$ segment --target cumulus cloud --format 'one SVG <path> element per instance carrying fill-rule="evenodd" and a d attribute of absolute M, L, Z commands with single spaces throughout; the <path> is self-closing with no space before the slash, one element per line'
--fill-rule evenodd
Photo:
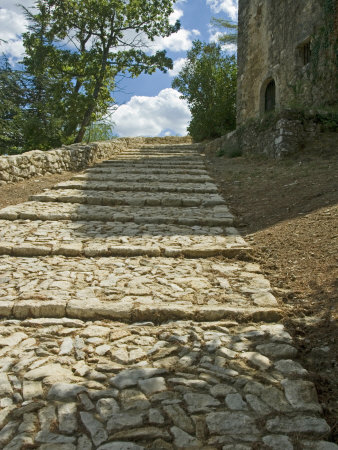
<path fill-rule="evenodd" d="M 237 45 L 235 44 L 224 44 L 223 46 L 222 44 L 222 49 L 227 52 L 231 54 L 232 54 L 232 55 L 237 53 Z"/>
<path fill-rule="evenodd" d="M 213 12 L 218 14 L 219 13 L 223 12 L 227 14 L 230 18 L 232 20 L 237 21 L 238 13 L 238 0 L 206 0 L 207 3 L 210 7 Z"/>
<path fill-rule="evenodd" d="M 176 21 L 180 19 L 183 15 L 184 14 L 182 9 L 176 8 L 174 6 L 174 12 L 170 15 L 169 20 L 170 24 L 173 25 L 177 22 Z"/>
<path fill-rule="evenodd" d="M 7 41 L 1 43 L 0 52 L 8 54 L 11 60 L 21 58 L 24 53 L 24 48 L 22 42 L 21 34 L 26 31 L 27 22 L 22 9 L 17 3 L 10 0 L 1 0 L 0 15 L 0 39 Z M 27 8 L 33 7 L 34 0 L 21 0 L 20 3 Z"/>
<path fill-rule="evenodd" d="M 173 64 L 173 69 L 169 70 L 168 73 L 169 75 L 173 77 L 177 76 L 185 64 L 187 60 L 186 58 L 180 58 L 176 60 L 175 60 Z"/>
<path fill-rule="evenodd" d="M 192 43 L 195 38 L 201 34 L 197 29 L 189 30 L 182 28 L 176 33 L 174 33 L 167 37 L 161 38 L 163 37 L 157 37 L 151 45 L 152 50 L 155 52 L 159 50 L 169 50 L 175 52 L 188 51 L 192 47 Z"/>
<path fill-rule="evenodd" d="M 196 29 L 189 30 L 182 28 L 176 33 L 174 33 L 167 37 L 159 37 L 155 38 L 154 42 L 150 43 L 149 46 L 154 53 L 160 50 L 168 50 L 172 52 L 178 52 L 187 51 L 191 49 L 193 40 L 200 36 L 200 32 Z M 186 3 L 186 0 L 178 0 L 176 5 L 174 7 L 174 11 L 171 15 L 169 19 L 170 23 L 173 24 L 178 20 L 182 18 L 184 14 L 183 10 L 179 7 L 177 5 L 184 3 Z"/>
<path fill-rule="evenodd" d="M 0 43 L 0 53 L 4 53 L 8 55 L 8 59 L 11 64 L 15 64 L 18 60 L 23 58 L 25 51 L 22 40 L 9 40 L 8 42 L 4 43 Z"/>
<path fill-rule="evenodd" d="M 187 127 L 191 118 L 190 112 L 186 101 L 180 98 L 180 93 L 172 88 L 168 88 L 159 92 L 157 96 L 152 97 L 140 96 L 133 96 L 126 104 L 119 107 L 112 116 L 112 121 L 116 124 L 115 131 L 121 136 L 155 136 L 173 134 L 186 135 L 187 131 Z"/>

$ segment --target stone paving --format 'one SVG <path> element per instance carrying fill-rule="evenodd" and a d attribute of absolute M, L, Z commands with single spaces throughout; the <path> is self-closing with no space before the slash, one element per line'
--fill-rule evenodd
<path fill-rule="evenodd" d="M 250 248 L 233 226 L 233 218 L 204 168 L 199 146 L 171 146 L 148 146 L 130 150 L 32 198 L 30 202 L 5 208 L 0 213 L 0 417 L 0 448 L 7 450 L 37 448 L 42 450 L 235 449 L 306 449 L 329 450 L 338 448 L 327 440 L 330 430 L 322 415 L 314 385 L 308 379 L 308 373 L 297 361 L 297 353 L 291 337 L 280 322 L 283 314 L 260 267 L 249 260 Z"/>

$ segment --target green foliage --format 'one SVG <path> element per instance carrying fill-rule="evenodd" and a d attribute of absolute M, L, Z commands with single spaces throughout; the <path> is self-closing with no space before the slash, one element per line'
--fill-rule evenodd
<path fill-rule="evenodd" d="M 220 36 L 218 38 L 218 42 L 221 44 L 237 44 L 238 36 L 238 24 L 231 21 L 225 20 L 227 19 L 213 17 L 211 20 L 211 24 L 215 27 L 224 30 Z"/>
<path fill-rule="evenodd" d="M 109 140 L 116 136 L 113 131 L 115 125 L 111 122 L 100 121 L 102 122 L 97 122 L 91 123 L 89 127 L 86 130 L 84 137 L 85 142 L 89 143 L 92 142 L 102 141 Z"/>
<path fill-rule="evenodd" d="M 338 11 L 338 5 L 336 0 L 322 0 L 321 3 L 323 14 L 323 24 L 312 39 L 311 46 L 311 60 L 312 72 L 316 80 L 320 76 L 319 71 L 319 66 L 322 64 L 327 66 L 331 64 L 333 65 L 335 71 L 337 71 L 338 61 L 338 41 L 337 30 L 335 30 Z"/>
<path fill-rule="evenodd" d="M 158 52 L 150 56 L 140 49 L 145 40 L 152 41 L 158 36 L 167 36 L 179 29 L 178 21 L 174 26 L 169 24 L 169 16 L 173 10 L 172 6 L 175 0 L 131 0 L 127 2 L 122 0 L 35 0 L 35 10 L 25 12 L 30 24 L 29 31 L 23 35 L 26 54 L 23 62 L 30 77 L 33 88 L 29 107 L 31 124 L 30 129 L 35 128 L 28 137 L 29 145 L 38 148 L 52 147 L 61 143 L 81 142 L 89 125 L 102 119 L 114 103 L 113 92 L 116 87 L 116 79 L 121 73 L 135 78 L 142 73 L 151 74 L 158 69 L 164 71 L 172 67 L 172 60 L 166 56 L 165 52 Z"/>
<path fill-rule="evenodd" d="M 0 154 L 6 154 L 18 152 L 22 146 L 24 137 L 22 130 L 22 108 L 25 102 L 25 80 L 23 75 L 21 72 L 13 70 L 10 66 L 7 59 L 4 56 L 0 61 Z"/>
<path fill-rule="evenodd" d="M 177 77 L 174 78 L 172 86 L 180 91 L 183 98 L 187 100 L 192 115 L 192 119 L 188 128 L 189 134 L 197 141 L 218 137 L 234 129 L 236 125 L 236 94 L 237 66 L 235 57 L 226 55 L 218 44 L 207 44 L 200 41 L 194 41 L 192 49 L 187 54 L 187 61 Z"/>
<path fill-rule="evenodd" d="M 217 155 L 218 157 L 222 157 L 224 156 L 228 158 L 234 158 L 242 156 L 243 153 L 241 148 L 240 148 L 239 144 L 229 144 L 229 143 L 225 145 L 218 151 Z"/>
<path fill-rule="evenodd" d="M 335 107 L 327 108 L 323 111 L 319 110 L 313 113 L 312 117 L 311 115 L 311 120 L 315 122 L 316 123 L 320 124 L 323 131 L 328 131 L 337 132 L 338 130 L 338 108 L 336 105 Z M 307 119 L 305 116 L 305 120 Z"/>

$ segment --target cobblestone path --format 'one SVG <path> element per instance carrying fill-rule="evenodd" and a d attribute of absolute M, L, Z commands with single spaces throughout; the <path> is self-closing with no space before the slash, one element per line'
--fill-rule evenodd
<path fill-rule="evenodd" d="M 251 250 L 233 226 L 233 218 L 206 171 L 198 146 L 148 146 L 121 154 L 113 161 L 105 161 L 68 181 L 31 198 L 30 202 L 8 207 L 0 211 L 0 412 L 0 448 L 7 450 L 37 448 L 41 450 L 234 449 L 305 449 L 328 450 L 338 448 L 335 444 L 327 442 L 330 430 L 323 417 L 314 386 L 307 378 L 307 372 L 297 361 L 297 353 L 290 336 L 281 323 L 282 314 L 260 267 L 245 257 Z"/>

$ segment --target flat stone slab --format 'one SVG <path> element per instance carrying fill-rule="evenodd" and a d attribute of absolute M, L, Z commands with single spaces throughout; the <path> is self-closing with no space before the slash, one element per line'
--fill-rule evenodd
<path fill-rule="evenodd" d="M 146 162 L 142 160 L 136 160 L 134 163 L 130 161 L 117 160 L 107 160 L 95 165 L 95 167 L 123 167 L 128 168 L 126 167 L 137 168 L 163 168 L 164 166 L 163 162 L 154 160 Z M 173 160 L 166 161 L 165 167 L 170 168 L 176 168 L 181 169 L 187 167 L 186 163 Z M 199 160 L 194 160 L 189 166 L 189 168 L 194 169 L 205 169 L 205 165 L 203 161 Z"/>
<path fill-rule="evenodd" d="M 250 247 L 233 227 L 190 227 L 182 225 L 150 224 L 143 224 L 112 222 L 85 221 L 80 222 L 64 221 L 28 221 L 24 220 L 12 221 L 0 220 L 0 255 L 29 256 L 58 255 L 71 256 L 135 256 L 139 255 L 158 256 L 170 256 L 207 257 L 221 255 L 232 257 L 250 253 Z"/>
<path fill-rule="evenodd" d="M 150 174 L 148 175 L 144 174 L 140 174 L 132 180 L 133 182 L 138 183 L 143 183 L 143 184 L 148 182 L 153 183 L 173 183 L 177 184 L 188 183 L 208 183 L 212 182 L 212 178 L 208 175 L 190 175 L 178 174 L 172 173 L 174 174 L 162 174 L 160 179 L 158 175 Z M 87 172 L 73 177 L 74 180 L 94 180 L 104 182 L 104 181 L 113 182 L 130 182 L 132 178 L 127 174 L 122 174 L 100 173 L 93 173 Z"/>
<path fill-rule="evenodd" d="M 180 156 L 188 158 L 189 157 L 200 157 L 200 152 L 198 151 L 186 149 L 180 149 L 172 148 L 166 147 L 168 148 L 146 148 L 132 149 L 124 150 L 117 155 L 124 156 L 139 155 L 143 156 L 147 156 L 149 155 L 157 157 L 166 156 L 173 156 L 180 157 Z"/>
<path fill-rule="evenodd" d="M 131 191 L 140 191 L 146 193 L 152 192 L 187 193 L 208 193 L 213 194 L 218 192 L 216 185 L 212 183 L 184 183 L 180 184 L 164 183 L 157 181 L 145 183 L 140 183 L 132 181 L 121 182 L 107 181 L 83 180 L 83 181 L 75 179 L 57 184 L 52 189 L 60 190 L 69 189 L 94 190 L 103 191 L 112 191 L 117 192 L 122 191 L 126 192 Z"/>
<path fill-rule="evenodd" d="M 174 153 L 161 154 L 156 152 L 154 153 L 140 154 L 142 153 L 132 153 L 128 152 L 126 153 L 119 153 L 114 156 L 114 161 L 122 161 L 127 162 L 136 163 L 141 160 L 146 163 L 151 162 L 149 163 L 157 162 L 157 163 L 162 161 L 165 165 L 171 162 L 180 163 L 188 165 L 193 165 L 197 162 L 201 160 L 201 155 L 197 155 L 186 156 L 183 154 L 172 154 Z"/>
<path fill-rule="evenodd" d="M 31 201 L 17 205 L 13 205 L 0 210 L 0 219 L 13 220 L 21 219 L 38 220 L 58 220 L 87 221 L 132 222 L 140 224 L 150 223 L 167 224 L 175 224 L 195 226 L 225 226 L 232 225 L 233 221 L 233 217 L 226 206 L 220 205 L 213 207 L 204 208 L 192 207 L 183 208 L 177 207 L 150 207 L 116 206 L 112 207 L 108 206 L 89 205 L 65 203 L 55 203 Z"/>
<path fill-rule="evenodd" d="M 206 169 L 198 169 L 186 167 L 184 168 L 171 168 L 157 167 L 159 168 L 146 167 L 136 168 L 132 166 L 128 168 L 128 167 L 99 167 L 95 166 L 95 167 L 87 169 L 84 173 L 104 173 L 109 174 L 113 176 L 117 174 L 125 173 L 130 176 L 134 174 L 138 174 L 161 175 L 171 174 L 200 175 L 206 176 L 208 173 Z"/>
<path fill-rule="evenodd" d="M 156 326 L 153 322 L 128 324 L 104 321 L 86 322 L 78 320 L 73 328 L 63 319 L 0 320 L 1 336 L 26 335 L 21 342 L 1 348 L 0 368 L 10 389 L 0 395 L 3 407 L 0 416 L 0 436 L 2 449 L 21 448 L 25 446 L 62 450 L 87 449 L 116 450 L 157 449 L 196 448 L 200 449 L 263 448 L 265 444 L 274 448 L 326 448 L 334 450 L 338 446 L 325 440 L 330 430 L 328 424 L 320 416 L 320 408 L 313 384 L 300 375 L 290 378 L 278 369 L 282 361 L 272 354 L 270 366 L 264 369 L 257 368 L 243 356 L 245 352 L 255 353 L 261 345 L 292 344 L 291 337 L 281 324 L 239 323 L 235 321 L 198 322 L 190 321 L 178 321 Z M 25 402 L 23 397 L 29 383 L 39 385 L 39 397 Z M 66 340 L 74 342 L 72 349 L 65 357 L 60 354 Z M 99 355 L 102 344 L 109 348 L 104 355 Z"/>
<path fill-rule="evenodd" d="M 60 189 L 54 189 L 50 190 L 45 190 L 43 193 L 30 196 L 29 200 L 41 202 L 57 202 L 112 206 L 119 205 L 127 205 L 141 207 L 145 206 L 180 207 L 212 207 L 218 205 L 225 205 L 223 198 L 218 194 L 193 193 L 179 196 L 174 193 L 163 192 L 159 193 L 145 193 L 139 192 L 121 191 L 117 193 L 113 192 L 91 190 L 69 189 L 64 190 Z"/>
<path fill-rule="evenodd" d="M 261 273 L 258 266 L 251 263 L 204 259 L 144 258 L 140 257 L 128 258 L 97 258 L 93 259 L 56 256 L 52 257 L 28 258 L 1 256 L 0 261 L 0 271 L 6 283 L 1 289 L 0 314 L 4 316 L 27 317 L 60 317 L 64 315 L 69 317 L 91 319 L 98 317 L 127 320 L 148 320 L 155 317 L 160 321 L 181 318 L 185 319 L 198 318 L 202 320 L 212 320 L 225 317 L 250 318 L 254 320 L 276 320 L 280 315 L 278 305 L 270 291 L 270 284 Z M 257 305 L 257 295 L 261 299 Z"/>

